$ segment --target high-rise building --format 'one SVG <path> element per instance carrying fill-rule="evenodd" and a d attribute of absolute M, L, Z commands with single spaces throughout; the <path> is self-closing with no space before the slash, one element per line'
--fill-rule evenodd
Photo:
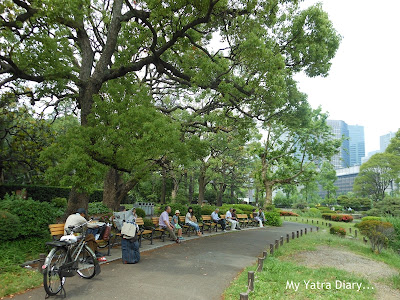
<path fill-rule="evenodd" d="M 363 126 L 355 125 L 348 125 L 349 137 L 350 165 L 350 166 L 354 166 L 361 165 L 361 160 L 365 155 L 365 147 L 364 128 Z"/>
<path fill-rule="evenodd" d="M 333 138 L 338 139 L 345 138 L 342 143 L 340 148 L 340 152 L 332 157 L 331 163 L 332 163 L 335 169 L 346 168 L 350 166 L 350 162 L 349 141 L 349 132 L 348 125 L 344 121 L 338 120 L 327 120 L 327 124 L 332 128 Z"/>
<path fill-rule="evenodd" d="M 396 132 L 389 132 L 388 134 L 380 136 L 380 152 L 384 152 L 390 143 L 390 140 L 394 137 L 395 137 Z"/>

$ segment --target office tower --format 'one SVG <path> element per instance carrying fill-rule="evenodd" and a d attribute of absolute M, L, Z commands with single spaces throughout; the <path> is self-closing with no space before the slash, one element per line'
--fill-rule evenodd
<path fill-rule="evenodd" d="M 390 143 L 390 140 L 394 137 L 395 137 L 396 132 L 389 132 L 388 134 L 380 136 L 380 152 L 384 152 Z"/>
<path fill-rule="evenodd" d="M 365 155 L 365 145 L 364 132 L 364 128 L 363 126 L 355 125 L 348 125 L 349 139 L 350 162 L 350 166 L 362 165 L 361 164 L 361 160 Z"/>
<path fill-rule="evenodd" d="M 339 153 L 333 156 L 331 162 L 335 169 L 346 168 L 350 166 L 349 140 L 349 132 L 348 125 L 344 121 L 338 120 L 327 120 L 327 124 L 332 128 L 333 138 L 336 139 L 340 139 L 343 137 L 345 138 L 342 143 Z"/>

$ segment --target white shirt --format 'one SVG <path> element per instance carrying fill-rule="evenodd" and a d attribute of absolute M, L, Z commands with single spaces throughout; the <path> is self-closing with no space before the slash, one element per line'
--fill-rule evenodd
<path fill-rule="evenodd" d="M 212 212 L 211 217 L 214 221 L 218 221 L 220 218 L 218 216 L 218 212 L 217 214 L 214 210 L 214 212 Z"/>
<path fill-rule="evenodd" d="M 64 235 L 66 235 L 67 234 L 65 230 L 66 229 L 70 226 L 78 226 L 88 221 L 82 216 L 78 213 L 74 214 L 73 214 L 68 217 L 65 223 L 64 230 Z M 90 228 L 94 228 L 98 226 L 93 224 L 88 223 L 88 227 Z"/>
<path fill-rule="evenodd" d="M 232 217 L 232 215 L 230 211 L 228 210 L 226 213 L 225 219 L 226 218 L 227 219 L 231 219 Z"/>

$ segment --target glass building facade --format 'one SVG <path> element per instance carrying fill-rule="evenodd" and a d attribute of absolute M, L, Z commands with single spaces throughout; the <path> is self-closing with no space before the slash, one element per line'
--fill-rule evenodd
<path fill-rule="evenodd" d="M 335 169 L 345 168 L 350 167 L 349 135 L 349 131 L 348 126 L 344 121 L 338 120 L 327 120 L 327 124 L 332 128 L 333 138 L 338 139 L 345 138 L 342 143 L 339 153 L 333 156 L 331 162 Z"/>
<path fill-rule="evenodd" d="M 361 164 L 361 159 L 366 156 L 365 155 L 365 147 L 364 128 L 363 126 L 355 125 L 348 125 L 349 138 L 350 166 L 362 165 Z"/>

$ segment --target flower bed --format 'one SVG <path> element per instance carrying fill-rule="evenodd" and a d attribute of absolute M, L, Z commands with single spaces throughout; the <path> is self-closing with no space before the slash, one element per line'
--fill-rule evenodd
<path fill-rule="evenodd" d="M 349 215 L 338 214 L 334 214 L 330 216 L 332 221 L 341 222 L 351 222 L 353 221 L 353 217 Z"/>
<path fill-rule="evenodd" d="M 295 217 L 299 216 L 299 215 L 293 212 L 289 211 L 280 211 L 280 216 L 297 216 Z"/>

